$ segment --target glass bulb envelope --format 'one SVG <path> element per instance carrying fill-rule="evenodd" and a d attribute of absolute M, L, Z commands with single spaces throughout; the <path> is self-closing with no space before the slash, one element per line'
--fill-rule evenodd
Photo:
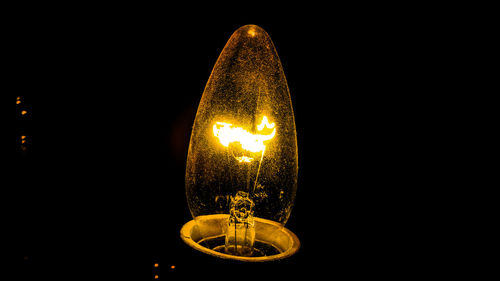
<path fill-rule="evenodd" d="M 194 220 L 183 226 L 181 236 L 186 243 L 200 251 L 220 257 L 250 261 L 262 261 L 282 258 L 295 253 L 300 244 L 296 236 L 284 227 L 291 213 L 297 187 L 298 163 L 297 142 L 294 116 L 288 87 L 281 63 L 270 37 L 263 29 L 255 25 L 246 25 L 235 31 L 220 54 L 204 90 L 193 126 L 188 153 L 185 178 L 187 202 Z"/>

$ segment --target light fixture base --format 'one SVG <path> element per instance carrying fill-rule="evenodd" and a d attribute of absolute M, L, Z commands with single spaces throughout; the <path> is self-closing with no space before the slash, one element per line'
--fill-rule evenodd
<path fill-rule="evenodd" d="M 216 214 L 212 215 L 200 216 L 186 223 L 181 229 L 180 234 L 183 241 L 190 246 L 195 249 L 202 252 L 219 258 L 236 260 L 248 262 L 261 262 L 277 260 L 289 257 L 297 252 L 300 246 L 300 242 L 296 235 L 279 223 L 269 220 L 255 217 L 255 236 L 256 244 L 266 245 L 276 250 L 275 254 L 260 256 L 239 256 L 227 254 L 220 250 L 222 246 L 209 247 L 203 242 L 211 239 L 216 240 L 221 237 L 224 242 L 225 228 L 229 215 L 225 214 Z M 254 250 L 262 251 L 258 247 Z"/>

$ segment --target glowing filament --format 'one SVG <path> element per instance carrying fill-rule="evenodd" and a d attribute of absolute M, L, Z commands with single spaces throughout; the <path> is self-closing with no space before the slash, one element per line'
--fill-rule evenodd
<path fill-rule="evenodd" d="M 229 147 L 229 144 L 233 142 L 240 142 L 242 149 L 252 152 L 261 152 L 265 150 L 266 146 L 264 145 L 264 141 L 270 140 L 274 137 L 276 132 L 275 123 L 269 123 L 268 119 L 265 115 L 262 120 L 261 124 L 257 125 L 257 130 L 262 131 L 265 127 L 274 130 L 269 134 L 253 134 L 239 127 L 235 127 L 231 124 L 222 122 L 216 122 L 213 127 L 214 136 L 218 137 L 221 144 L 225 147 Z M 248 157 L 242 156 L 240 162 L 249 162 L 253 159 Z"/>
<path fill-rule="evenodd" d="M 250 163 L 253 159 L 253 158 L 245 156 L 240 156 L 242 157 L 236 157 L 234 158 L 240 162 L 240 163 L 244 162 L 246 163 Z"/>

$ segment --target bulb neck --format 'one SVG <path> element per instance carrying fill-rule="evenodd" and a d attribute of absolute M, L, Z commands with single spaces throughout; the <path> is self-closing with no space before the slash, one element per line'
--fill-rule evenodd
<path fill-rule="evenodd" d="M 249 197 L 248 193 L 239 190 L 235 196 L 231 196 L 230 211 L 230 215 L 227 221 L 227 230 L 225 238 L 225 252 L 228 254 L 240 256 L 251 256 L 253 252 L 253 248 L 255 239 L 255 224 L 253 215 L 254 211 L 253 209 L 255 205 Z"/>

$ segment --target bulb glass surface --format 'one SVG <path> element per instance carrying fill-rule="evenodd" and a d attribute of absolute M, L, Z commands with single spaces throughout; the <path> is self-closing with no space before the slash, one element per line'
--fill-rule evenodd
<path fill-rule="evenodd" d="M 235 31 L 224 48 L 214 67 L 201 98 L 192 131 L 188 154 L 186 170 L 186 193 L 190 212 L 195 220 L 208 215 L 228 214 L 229 218 L 226 227 L 226 252 L 244 256 L 247 249 L 236 248 L 247 244 L 251 251 L 254 235 L 254 218 L 263 218 L 284 225 L 289 218 L 295 197 L 297 185 L 298 161 L 295 122 L 288 87 L 281 63 L 270 37 L 262 28 L 254 25 L 246 25 Z M 234 249 L 228 249 L 228 244 L 235 243 Z M 199 228 L 203 237 L 203 228 Z"/>

